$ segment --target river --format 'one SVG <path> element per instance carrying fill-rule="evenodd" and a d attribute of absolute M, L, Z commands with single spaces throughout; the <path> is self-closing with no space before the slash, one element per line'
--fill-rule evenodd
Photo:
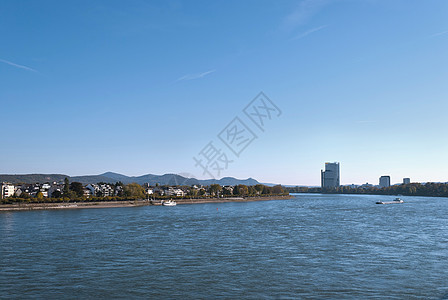
<path fill-rule="evenodd" d="M 402 197 L 404 204 L 376 205 L 375 201 L 392 200 L 392 196 L 296 194 L 293 199 L 237 203 L 219 203 L 184 205 L 173 207 L 151 206 L 126 208 L 76 209 L 46 211 L 0 212 L 0 298 L 141 298 L 164 299 L 260 299 L 271 298 L 294 299 L 374 298 L 403 299 L 448 299 L 448 198 Z"/>

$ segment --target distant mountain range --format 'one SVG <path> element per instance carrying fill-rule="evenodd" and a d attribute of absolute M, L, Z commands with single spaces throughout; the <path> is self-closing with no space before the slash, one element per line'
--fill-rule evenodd
<path fill-rule="evenodd" d="M 99 175 L 77 176 L 70 176 L 62 174 L 37 174 L 15 175 L 0 174 L 0 182 L 7 182 L 15 184 L 22 183 L 30 184 L 34 183 L 57 182 L 62 181 L 67 177 L 71 182 L 75 181 L 85 184 L 102 182 L 109 183 L 115 183 L 119 181 L 125 184 L 134 183 L 142 184 L 147 183 L 151 185 L 159 184 L 160 185 L 192 185 L 196 184 L 203 185 L 217 184 L 224 185 L 235 185 L 239 184 L 250 185 L 255 185 L 260 183 L 258 181 L 252 178 L 244 179 L 238 179 L 231 177 L 225 177 L 218 180 L 214 179 L 200 180 L 193 178 L 189 178 L 174 174 L 155 175 L 150 174 L 139 176 L 128 176 L 111 172 L 107 172 Z"/>

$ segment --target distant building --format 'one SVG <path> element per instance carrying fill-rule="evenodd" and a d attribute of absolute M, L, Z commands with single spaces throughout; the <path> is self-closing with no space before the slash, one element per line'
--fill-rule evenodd
<path fill-rule="evenodd" d="M 51 186 L 49 183 L 45 183 L 41 185 L 41 188 L 47 190 L 48 190 L 52 187 Z"/>
<path fill-rule="evenodd" d="M 325 163 L 325 171 L 321 170 L 321 187 L 324 188 L 330 188 L 339 187 L 340 185 L 340 166 L 338 162 L 332 163 L 327 163 L 329 162 Z"/>
<path fill-rule="evenodd" d="M 403 184 L 410 184 L 411 182 L 410 178 L 403 178 Z"/>
<path fill-rule="evenodd" d="M 89 197 L 92 195 L 91 190 L 85 187 L 83 187 L 83 196 L 88 198 Z"/>
<path fill-rule="evenodd" d="M 234 190 L 234 186 L 230 186 L 231 185 L 227 186 L 223 186 L 223 190 L 227 192 L 227 194 L 228 194 L 232 195 Z M 261 192 L 257 191 L 257 194 L 261 194 Z"/>
<path fill-rule="evenodd" d="M 106 184 L 90 184 L 85 187 L 85 188 L 89 190 L 91 195 L 96 196 L 106 197 L 113 196 L 114 194 L 114 190 L 110 185 Z"/>
<path fill-rule="evenodd" d="M 183 190 L 170 187 L 171 188 L 168 188 L 165 192 L 166 195 L 171 196 L 176 196 L 181 197 L 185 196 L 185 194 Z"/>
<path fill-rule="evenodd" d="M 88 184 L 85 188 L 89 190 L 91 195 L 95 196 L 95 192 L 99 190 L 99 188 L 97 184 Z"/>
<path fill-rule="evenodd" d="M 3 183 L 0 185 L 1 189 L 1 193 L 0 191 L 1 197 L 1 199 L 13 196 L 15 191 L 15 189 L 14 185 L 9 184 L 5 183 Z"/>
<path fill-rule="evenodd" d="M 369 182 L 366 183 L 361 185 L 360 188 L 365 189 L 369 189 L 373 187 L 373 185 L 368 183 Z"/>
<path fill-rule="evenodd" d="M 122 196 L 124 195 L 124 191 L 123 186 L 119 185 L 117 186 L 115 186 L 114 195 L 117 196 Z"/>
<path fill-rule="evenodd" d="M 20 188 L 17 188 L 15 192 L 15 195 L 19 197 L 20 197 L 20 194 L 21 196 L 23 192 L 22 191 Z"/>
<path fill-rule="evenodd" d="M 380 188 L 390 187 L 390 176 L 381 176 L 379 179 L 379 184 Z"/>

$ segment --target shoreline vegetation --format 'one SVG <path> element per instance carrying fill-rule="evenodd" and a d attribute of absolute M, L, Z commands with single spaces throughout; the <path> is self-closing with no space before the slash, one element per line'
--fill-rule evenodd
<path fill-rule="evenodd" d="M 396 185 L 382 188 L 374 187 L 357 187 L 353 188 L 349 186 L 342 186 L 335 188 L 321 188 L 317 187 L 313 188 L 305 187 L 287 187 L 284 189 L 290 193 L 306 193 L 329 194 L 351 194 L 374 195 L 392 195 L 415 196 L 438 197 L 448 197 L 448 183 L 437 183 L 429 182 L 427 183 L 415 183 Z"/>
<path fill-rule="evenodd" d="M 141 185 L 137 183 L 124 184 L 120 181 L 113 184 L 102 182 L 85 186 L 79 182 L 71 182 L 66 177 L 63 183 L 49 183 L 21 184 L 17 186 L 6 183 L 1 184 L 2 198 L 0 202 L 0 211 L 11 210 L 26 210 L 72 208 L 103 207 L 119 207 L 153 205 L 160 205 L 163 200 L 174 200 L 180 204 L 186 204 L 220 202 L 253 201 L 288 197 L 289 193 L 281 185 L 269 186 L 258 184 L 251 186 L 240 184 L 232 186 L 222 186 L 218 184 L 212 184 L 208 186 L 188 185 L 158 185 L 152 186 L 148 184 Z"/>
<path fill-rule="evenodd" d="M 128 207 L 155 206 L 161 205 L 161 199 L 153 200 L 144 200 L 141 199 L 137 200 L 113 200 L 97 201 L 67 202 L 60 202 L 24 203 L 22 202 L 18 203 L 4 204 L 0 205 L 0 211 L 21 211 L 44 210 L 71 209 L 92 208 L 105 208 Z M 216 198 L 212 197 L 196 198 L 180 198 L 172 197 L 178 205 L 189 204 L 216 203 L 239 202 L 267 201 L 270 200 L 284 200 L 293 198 L 293 196 L 285 194 L 281 195 L 251 196 L 247 197 L 228 197 Z"/>

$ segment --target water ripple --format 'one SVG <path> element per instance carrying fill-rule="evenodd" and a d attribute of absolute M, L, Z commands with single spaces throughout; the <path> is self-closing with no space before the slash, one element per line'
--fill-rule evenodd
<path fill-rule="evenodd" d="M 416 197 L 405 197 L 405 203 L 398 205 L 377 205 L 373 203 L 388 197 L 357 195 L 303 195 L 291 200 L 236 203 L 186 205 L 169 208 L 163 207 L 147 207 L 1 213 L 0 218 L 0 298 L 155 298 L 172 299 L 225 298 L 264 299 L 271 298 L 294 299 L 301 298 L 320 299 L 349 298 L 357 299 L 384 297 L 390 299 L 448 299 L 448 228 L 447 219 L 448 199 Z"/>

